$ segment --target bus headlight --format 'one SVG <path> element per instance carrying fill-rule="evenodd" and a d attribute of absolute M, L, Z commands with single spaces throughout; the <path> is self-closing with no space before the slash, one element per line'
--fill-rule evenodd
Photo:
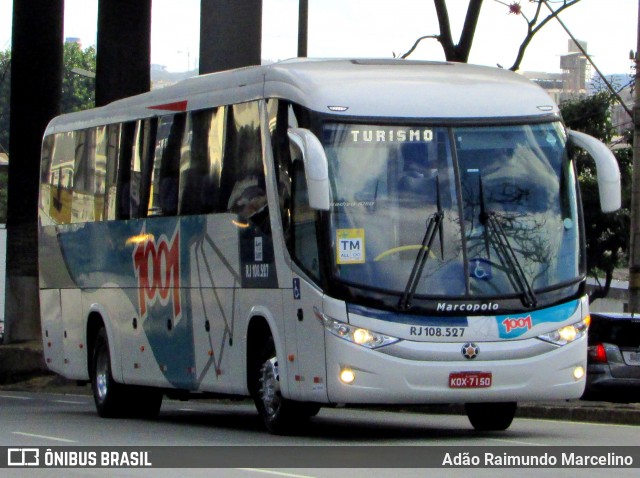
<path fill-rule="evenodd" d="M 574 341 L 582 337 L 587 333 L 589 320 L 588 316 L 579 322 L 570 325 L 564 326 L 554 331 L 538 336 L 538 338 L 556 345 L 562 346 Z"/>
<path fill-rule="evenodd" d="M 335 336 L 370 349 L 374 349 L 388 345 L 399 341 L 400 339 L 372 331 L 361 327 L 357 327 L 334 319 L 316 310 L 315 312 L 316 316 L 322 323 L 326 330 Z"/>

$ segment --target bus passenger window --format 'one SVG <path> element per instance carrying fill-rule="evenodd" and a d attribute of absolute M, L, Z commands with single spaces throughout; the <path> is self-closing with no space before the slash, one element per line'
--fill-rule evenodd
<path fill-rule="evenodd" d="M 171 216 L 176 215 L 178 208 L 178 192 L 180 152 L 185 126 L 186 114 L 178 114 L 174 116 L 167 116 L 160 119 L 157 134 L 151 182 L 148 215 L 153 216 L 159 215 L 164 216 Z"/>
<path fill-rule="evenodd" d="M 96 174 L 96 140 L 97 132 L 95 128 L 91 128 L 74 132 L 75 140 L 75 153 L 74 166 L 73 189 L 71 207 L 71 223 L 82 223 L 96 220 L 95 214 Z"/>
<path fill-rule="evenodd" d="M 133 155 L 131 165 L 130 186 L 129 190 L 130 210 L 131 218 L 141 218 L 147 216 L 147 206 L 151 188 L 150 181 L 157 127 L 157 120 L 155 118 L 146 120 L 139 121 L 136 128 L 135 142 L 133 146 Z"/>
<path fill-rule="evenodd" d="M 107 125 L 107 133 L 105 157 L 106 162 L 105 171 L 105 203 L 104 218 L 107 220 L 115 220 L 117 217 L 117 186 L 120 137 L 121 128 L 120 124 Z"/>
<path fill-rule="evenodd" d="M 179 213 L 183 215 L 206 214 L 221 211 L 219 196 L 220 192 L 221 170 L 224 147 L 226 107 L 220 107 L 211 109 L 191 112 L 187 117 L 181 150 L 180 169 Z"/>
<path fill-rule="evenodd" d="M 127 219 L 131 218 L 130 192 L 132 158 L 136 128 L 136 122 L 130 122 L 122 125 L 119 147 L 117 153 L 118 162 L 117 179 L 117 188 L 116 203 L 117 219 Z"/>
<path fill-rule="evenodd" d="M 249 103 L 234 105 L 228 119 L 227 140 L 225 151 L 225 161 L 223 167 L 223 184 L 228 190 L 227 211 L 238 214 L 242 220 L 248 220 L 256 226 L 264 233 L 270 232 L 269 214 L 268 210 L 260 134 L 258 103 Z"/>
<path fill-rule="evenodd" d="M 54 143 L 51 154 L 52 155 L 50 173 L 50 189 L 49 214 L 52 221 L 57 224 L 67 224 L 71 222 L 71 204 L 72 200 L 73 170 L 75 144 L 73 132 L 56 133 Z"/>

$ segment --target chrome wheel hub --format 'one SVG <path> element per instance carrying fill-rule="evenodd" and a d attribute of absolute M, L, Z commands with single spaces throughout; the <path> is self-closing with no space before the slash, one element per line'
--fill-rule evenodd
<path fill-rule="evenodd" d="M 272 416 L 276 414 L 281 404 L 282 400 L 280 390 L 278 366 L 277 358 L 274 357 L 264 362 L 260 370 L 260 383 L 259 396 L 265 409 L 267 415 Z"/>
<path fill-rule="evenodd" d="M 106 398 L 108 391 L 108 367 L 107 358 L 106 354 L 102 354 L 97 358 L 96 369 L 96 385 L 98 398 L 102 401 Z"/>

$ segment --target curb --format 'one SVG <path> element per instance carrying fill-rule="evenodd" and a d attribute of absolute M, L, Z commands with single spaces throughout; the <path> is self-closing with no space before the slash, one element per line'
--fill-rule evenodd
<path fill-rule="evenodd" d="M 546 402 L 539 404 L 524 402 L 518 405 L 516 417 L 571 421 L 610 424 L 640 425 L 640 403 L 632 403 L 628 404 L 607 402 L 592 402 L 581 400 L 553 403 Z"/>
<path fill-rule="evenodd" d="M 0 345 L 0 384 L 14 382 L 30 378 L 35 375 L 41 375 L 50 373 L 45 363 L 41 344 L 34 342 L 26 342 L 17 344 Z"/>

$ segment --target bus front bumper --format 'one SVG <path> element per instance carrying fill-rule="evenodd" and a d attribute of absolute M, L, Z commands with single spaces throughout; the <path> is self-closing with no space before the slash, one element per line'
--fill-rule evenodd
<path fill-rule="evenodd" d="M 327 333 L 327 389 L 330 402 L 340 404 L 439 404 L 450 403 L 524 401 L 572 399 L 581 397 L 585 386 L 586 354 L 586 336 L 564 346 L 553 346 L 543 353 L 522 357 L 512 351 L 514 346 L 537 347 L 538 338 L 518 341 L 484 342 L 476 344 L 480 350 L 494 350 L 490 360 L 482 360 L 482 353 L 473 359 L 464 358 L 462 350 L 464 343 L 435 344 L 431 343 L 412 343 L 415 347 L 425 349 L 430 348 L 455 350 L 460 359 L 451 360 L 451 353 L 444 353 L 445 360 L 436 360 L 431 351 L 429 360 L 411 359 L 388 354 L 382 349 L 370 350 Z M 496 358 L 501 347 L 504 351 L 501 361 Z"/>

